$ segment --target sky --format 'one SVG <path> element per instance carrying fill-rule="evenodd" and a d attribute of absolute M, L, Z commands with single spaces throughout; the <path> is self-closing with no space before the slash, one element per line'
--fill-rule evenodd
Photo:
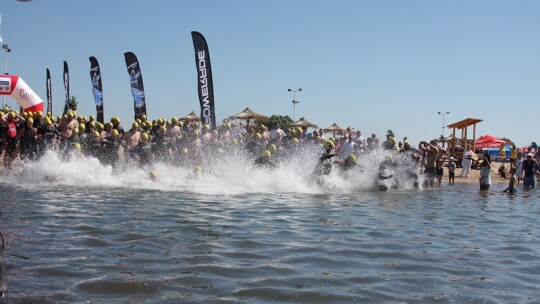
<path fill-rule="evenodd" d="M 519 147 L 540 141 L 537 129 L 540 107 L 540 1 L 530 0 L 505 1 L 493 0 L 460 1 L 402 0 L 359 1 L 353 0 L 284 0 L 262 1 L 236 0 L 181 1 L 83 0 L 28 1 L 0 0 L 1 25 L 0 34 L 12 50 L 8 55 L 8 73 L 21 76 L 42 99 L 46 97 L 45 78 L 47 67 L 52 75 L 53 115 L 61 114 L 65 97 L 62 77 L 64 60 L 69 64 L 71 94 L 77 98 L 80 115 L 95 114 L 90 75 L 90 56 L 97 57 L 102 72 L 105 119 L 119 115 L 124 126 L 130 126 L 134 115 L 133 100 L 123 54 L 128 51 L 135 53 L 141 66 L 149 118 L 184 116 L 192 111 L 199 113 L 196 66 L 191 31 L 201 32 L 208 42 L 213 75 L 217 122 L 248 107 L 261 114 L 303 117 L 323 128 L 335 122 L 342 127 L 350 126 L 369 136 L 372 132 L 383 138 L 389 128 L 401 139 L 406 136 L 416 145 L 420 140 L 428 140 L 452 133 L 445 125 L 467 118 L 483 119 L 476 127 L 476 137 L 489 134 L 512 139 Z M 293 106 L 293 94 L 287 89 L 298 89 L 296 111 Z M 5 53 L 1 52 L 1 67 L 4 72 Z M 8 96 L 7 105 L 14 106 L 15 102 Z"/>

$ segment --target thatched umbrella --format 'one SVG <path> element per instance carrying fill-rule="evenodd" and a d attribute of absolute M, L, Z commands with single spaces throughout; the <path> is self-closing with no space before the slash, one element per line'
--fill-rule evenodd
<path fill-rule="evenodd" d="M 249 126 L 249 121 L 251 120 L 263 122 L 267 122 L 269 119 L 269 117 L 263 115 L 255 112 L 248 107 L 245 110 L 237 114 L 231 116 L 232 118 L 246 120 L 246 127 Z"/>
<path fill-rule="evenodd" d="M 332 124 L 332 125 L 328 127 L 323 129 L 323 131 L 327 133 L 329 132 L 333 133 L 334 138 L 336 134 L 341 134 L 345 131 L 335 123 Z"/>
<path fill-rule="evenodd" d="M 192 122 L 195 121 L 201 121 L 200 117 L 197 116 L 193 110 L 191 113 L 182 118 L 182 119 L 187 120 Z"/>
<path fill-rule="evenodd" d="M 291 124 L 290 125 L 290 126 L 301 127 L 309 128 L 313 128 L 317 129 L 318 127 L 318 126 L 306 120 L 303 117 L 299 120 Z"/>

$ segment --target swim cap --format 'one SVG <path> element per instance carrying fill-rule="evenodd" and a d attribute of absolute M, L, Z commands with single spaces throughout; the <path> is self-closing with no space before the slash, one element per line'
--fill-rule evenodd
<path fill-rule="evenodd" d="M 161 126 L 160 129 L 161 132 L 165 133 L 167 130 L 168 129 L 164 126 Z"/>
<path fill-rule="evenodd" d="M 349 161 L 356 162 L 356 156 L 354 154 L 350 154 L 348 158 L 347 158 Z"/>
<path fill-rule="evenodd" d="M 262 156 L 267 157 L 271 157 L 271 152 L 268 150 L 266 150 L 264 151 Z"/>
<path fill-rule="evenodd" d="M 80 131 L 84 131 L 85 129 L 85 125 L 82 123 L 79 124 L 79 129 Z"/>
<path fill-rule="evenodd" d="M 216 130 L 215 130 L 213 131 L 213 135 L 217 135 L 215 136 L 219 135 L 218 131 Z"/>
<path fill-rule="evenodd" d="M 300 143 L 299 142 L 298 138 L 293 138 L 293 142 L 296 144 Z"/>
<path fill-rule="evenodd" d="M 133 122 L 132 127 L 133 128 L 138 128 L 139 126 L 139 124 L 137 122 Z"/>
<path fill-rule="evenodd" d="M 188 149 L 186 148 L 182 148 L 181 153 L 186 154 L 188 154 Z"/>
<path fill-rule="evenodd" d="M 95 122 L 93 122 L 93 121 L 89 123 L 89 128 L 95 128 L 96 127 Z"/>
<path fill-rule="evenodd" d="M 143 122 L 139 119 L 134 120 L 139 124 L 140 124 Z"/>
<path fill-rule="evenodd" d="M 206 130 L 210 130 L 210 125 L 208 124 L 204 124 L 204 129 Z"/>
<path fill-rule="evenodd" d="M 33 118 L 31 117 L 30 116 L 27 120 L 27 122 L 29 122 L 31 124 L 35 123 L 34 122 Z"/>
<path fill-rule="evenodd" d="M 256 133 L 255 136 L 256 139 L 261 139 L 262 137 L 260 133 Z"/>
<path fill-rule="evenodd" d="M 95 120 L 94 115 L 90 115 L 89 118 L 89 120 L 94 120 L 94 118 Z"/>
<path fill-rule="evenodd" d="M 73 134 L 78 134 L 79 133 L 79 129 L 77 127 L 73 129 Z"/>
<path fill-rule="evenodd" d="M 93 134 L 93 136 L 99 138 L 100 137 L 100 133 L 98 131 L 94 131 Z"/>
<path fill-rule="evenodd" d="M 141 139 L 146 140 L 150 139 L 149 138 L 149 137 L 148 133 L 142 133 L 141 138 Z"/>
<path fill-rule="evenodd" d="M 9 117 L 14 118 L 18 117 L 17 116 L 17 114 L 16 113 L 12 111 L 12 112 L 9 113 Z"/>
<path fill-rule="evenodd" d="M 35 114 L 37 114 L 37 116 L 43 116 L 43 112 L 41 111 L 39 111 Z"/>
<path fill-rule="evenodd" d="M 112 132 L 112 135 L 119 136 L 119 131 L 116 129 L 115 128 Z"/>
<path fill-rule="evenodd" d="M 202 170 L 201 166 L 197 165 L 194 167 L 194 172 L 198 173 L 202 172 Z"/>
<path fill-rule="evenodd" d="M 236 139 L 232 139 L 231 142 L 233 145 L 237 145 L 238 144 L 238 140 Z"/>
<path fill-rule="evenodd" d="M 172 117 L 171 122 L 173 123 L 177 123 L 178 121 L 179 120 L 175 117 Z"/>
<path fill-rule="evenodd" d="M 275 144 L 271 144 L 270 147 L 274 152 L 275 150 L 276 152 L 277 148 Z"/>
<path fill-rule="evenodd" d="M 78 150 L 81 150 L 81 146 L 80 143 L 74 143 L 74 148 Z"/>
<path fill-rule="evenodd" d="M 334 143 L 330 140 L 327 140 L 325 143 L 325 147 L 329 148 L 333 148 L 335 147 Z"/>
<path fill-rule="evenodd" d="M 140 116 L 141 121 L 142 120 L 146 120 L 147 118 L 147 116 L 143 114 L 143 115 Z"/>
<path fill-rule="evenodd" d="M 151 171 L 150 173 L 150 177 L 157 177 L 157 173 L 155 171 Z"/>

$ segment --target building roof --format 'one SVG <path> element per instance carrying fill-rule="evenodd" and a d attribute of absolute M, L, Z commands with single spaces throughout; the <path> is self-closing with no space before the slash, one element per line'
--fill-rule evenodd
<path fill-rule="evenodd" d="M 465 119 L 460 121 L 447 125 L 448 128 L 454 128 L 463 129 L 468 127 L 468 126 L 476 124 L 483 121 L 482 119 L 471 118 L 467 118 Z"/>

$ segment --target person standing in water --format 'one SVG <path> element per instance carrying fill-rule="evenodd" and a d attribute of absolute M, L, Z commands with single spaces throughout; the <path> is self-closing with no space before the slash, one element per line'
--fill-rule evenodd
<path fill-rule="evenodd" d="M 502 191 L 504 193 L 514 194 L 517 193 L 517 190 L 515 186 L 517 183 L 516 170 L 517 169 L 512 167 L 509 171 L 510 176 L 509 179 L 509 184 L 507 188 Z"/>
<path fill-rule="evenodd" d="M 491 176 L 490 178 L 491 170 L 491 163 L 490 163 L 488 155 L 484 154 L 482 158 L 481 164 L 480 167 L 480 176 L 479 180 L 480 186 L 480 190 L 489 190 L 491 183 Z"/>

